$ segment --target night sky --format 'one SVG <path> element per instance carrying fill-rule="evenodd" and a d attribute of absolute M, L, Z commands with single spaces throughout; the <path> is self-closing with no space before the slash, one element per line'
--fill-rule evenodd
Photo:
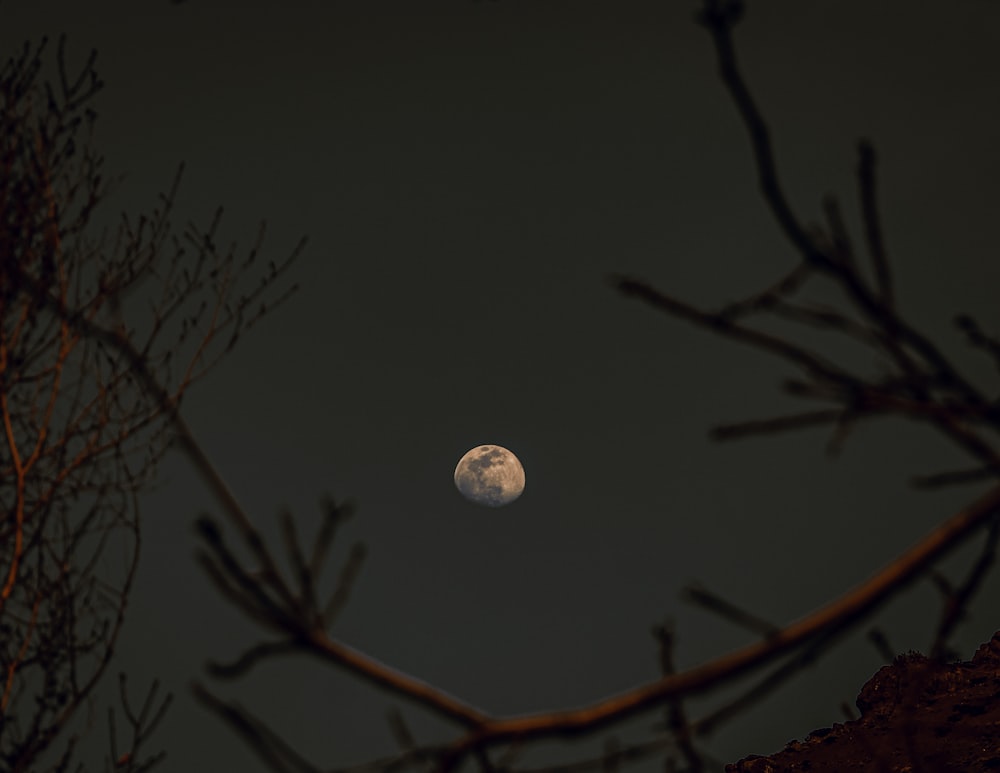
<path fill-rule="evenodd" d="M 71 63 L 96 48 L 104 82 L 95 141 L 118 182 L 97 223 L 150 209 L 184 161 L 176 221 L 207 224 L 216 205 L 225 205 L 222 236 L 249 246 L 261 218 L 268 222 L 267 255 L 281 259 L 307 234 L 309 245 L 286 279 L 301 288 L 184 400 L 186 419 L 257 524 L 273 539 L 278 510 L 290 507 L 307 535 L 317 526 L 323 494 L 356 499 L 358 514 L 342 531 L 334 558 L 341 563 L 355 540 L 367 543 L 369 560 L 333 633 L 346 642 L 495 714 L 574 707 L 655 678 L 660 673 L 650 625 L 675 620 L 681 669 L 749 643 L 751 635 L 681 602 L 678 591 L 695 581 L 777 624 L 790 622 L 862 580 L 979 492 L 975 487 L 914 493 L 907 478 L 969 461 L 924 428 L 894 420 L 861 425 L 837 459 L 825 455 L 826 429 L 719 445 L 707 438 L 712 425 L 803 408 L 778 389 L 792 367 L 710 335 L 615 293 L 607 275 L 630 274 L 691 302 L 714 307 L 761 290 L 796 262 L 758 193 L 748 139 L 716 72 L 710 36 L 694 22 L 695 0 L 477 0 L 302 2 L 1 0 L 0 51 L 7 57 L 25 41 L 67 33 Z M 996 217 L 1000 200 L 1000 4 L 988 1 L 752 1 L 735 37 L 745 73 L 773 130 L 782 180 L 801 218 L 818 222 L 824 193 L 837 194 L 858 242 L 855 142 L 869 137 L 879 151 L 880 198 L 902 311 L 987 385 L 989 363 L 964 348 L 950 318 L 963 309 L 998 331 Z M 219 509 L 183 458 L 171 455 L 156 489 L 144 499 L 144 558 L 115 665 L 138 687 L 158 677 L 178 698 L 152 744 L 169 752 L 163 770 L 264 770 L 239 739 L 189 695 L 206 658 L 231 659 L 261 635 L 210 586 L 195 564 L 195 518 Z M 316 661 L 294 658 L 261 666 L 241 681 L 207 686 L 255 711 L 320 767 L 346 766 L 394 751 L 384 712 L 399 705 L 421 743 L 453 737 L 437 720 Z M 788 740 L 833 723 L 883 661 L 861 630 L 788 687 L 708 740 L 704 747 L 721 762 L 776 751 Z M 461 454 L 481 442 L 506 446 L 524 463 L 528 486 L 519 500 L 500 509 L 476 507 L 456 492 L 451 476 Z M 879 619 L 895 651 L 927 650 L 939 608 L 937 592 L 925 581 L 894 602 Z M 1000 576 L 993 576 L 954 641 L 966 658 L 999 627 Z M 523 765 L 588 756 L 604 739 L 543 745 L 524 754 Z M 656 712 L 612 729 L 624 742 L 647 738 Z M 107 748 L 103 705 L 94 708 L 92 761 Z M 961 567 L 978 546 L 971 543 L 945 567 Z M 693 717 L 720 699 L 692 701 Z M 632 769 L 662 769 L 662 758 Z"/>

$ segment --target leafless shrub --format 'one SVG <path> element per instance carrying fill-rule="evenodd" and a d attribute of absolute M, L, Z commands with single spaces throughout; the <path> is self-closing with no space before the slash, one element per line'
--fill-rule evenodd
<path fill-rule="evenodd" d="M 254 266 L 260 239 L 245 256 L 216 245 L 219 212 L 206 228 L 191 226 L 178 236 L 169 220 L 180 176 L 152 213 L 135 219 L 124 217 L 114 237 L 94 233 L 94 215 L 107 191 L 101 160 L 91 141 L 96 115 L 90 104 L 100 89 L 93 53 L 77 72 L 67 65 L 65 40 L 59 40 L 53 78 L 42 77 L 48 65 L 47 44 L 27 45 L 0 68 L 0 467 L 0 760 L 6 770 L 40 770 L 42 755 L 62 736 L 62 751 L 51 769 L 67 770 L 78 738 L 67 729 L 106 671 L 121 627 L 140 552 L 141 532 L 136 496 L 150 480 L 170 440 L 170 423 L 187 388 L 210 370 L 269 306 L 268 292 L 292 259 L 267 267 L 260 284 L 241 291 L 238 284 Z M 133 755 L 128 769 L 146 769 Z"/>

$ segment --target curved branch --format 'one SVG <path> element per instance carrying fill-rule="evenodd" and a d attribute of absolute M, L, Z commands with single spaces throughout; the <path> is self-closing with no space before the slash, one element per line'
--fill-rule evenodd
<path fill-rule="evenodd" d="M 999 485 L 956 514 L 866 582 L 797 622 L 791 624 L 772 636 L 697 667 L 678 673 L 580 709 L 495 720 L 469 733 L 452 746 L 449 762 L 452 766 L 474 749 L 516 739 L 521 741 L 542 736 L 574 736 L 620 721 L 669 699 L 707 692 L 722 682 L 743 675 L 831 630 L 843 630 L 864 618 L 897 591 L 913 581 L 933 563 L 987 522 L 1000 508 L 1000 489 Z"/>
<path fill-rule="evenodd" d="M 484 712 L 428 683 L 391 667 L 360 651 L 327 636 L 321 631 L 316 631 L 307 639 L 311 653 L 352 671 L 369 682 L 416 702 L 425 708 L 471 728 L 487 728 L 499 722 Z"/>

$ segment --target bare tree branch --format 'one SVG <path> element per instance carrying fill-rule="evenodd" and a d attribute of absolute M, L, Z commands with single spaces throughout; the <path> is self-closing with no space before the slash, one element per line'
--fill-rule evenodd
<path fill-rule="evenodd" d="M 780 627 L 745 610 L 696 584 L 685 586 L 682 593 L 683 598 L 706 609 L 739 626 L 765 637 L 771 636 L 780 631 Z"/>
<path fill-rule="evenodd" d="M 1000 535 L 1000 522 L 995 517 L 989 524 L 983 546 L 978 558 L 969 569 L 968 575 L 962 584 L 946 593 L 944 608 L 930 650 L 930 657 L 942 659 L 954 657 L 954 652 L 949 650 L 948 641 L 955 629 L 967 613 L 968 603 L 981 586 L 988 572 L 995 562 L 998 539 Z"/>
<path fill-rule="evenodd" d="M 889 308 L 894 307 L 894 300 L 891 273 L 884 245 L 881 229 L 881 222 L 877 208 L 875 171 L 876 163 L 876 153 L 874 147 L 867 140 L 862 140 L 858 146 L 859 161 L 858 168 L 859 185 L 861 196 L 862 212 L 868 249 L 874 268 L 881 301 Z"/>

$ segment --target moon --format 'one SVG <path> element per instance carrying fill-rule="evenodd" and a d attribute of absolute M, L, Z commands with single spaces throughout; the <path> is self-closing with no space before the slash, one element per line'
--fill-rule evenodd
<path fill-rule="evenodd" d="M 468 499 L 476 503 L 492 507 L 504 506 L 516 500 L 523 492 L 525 485 L 525 475 L 523 467 L 517 457 L 506 448 L 495 445 L 479 445 L 468 451 L 460 460 L 455 470 L 454 481 L 459 492 Z"/>

